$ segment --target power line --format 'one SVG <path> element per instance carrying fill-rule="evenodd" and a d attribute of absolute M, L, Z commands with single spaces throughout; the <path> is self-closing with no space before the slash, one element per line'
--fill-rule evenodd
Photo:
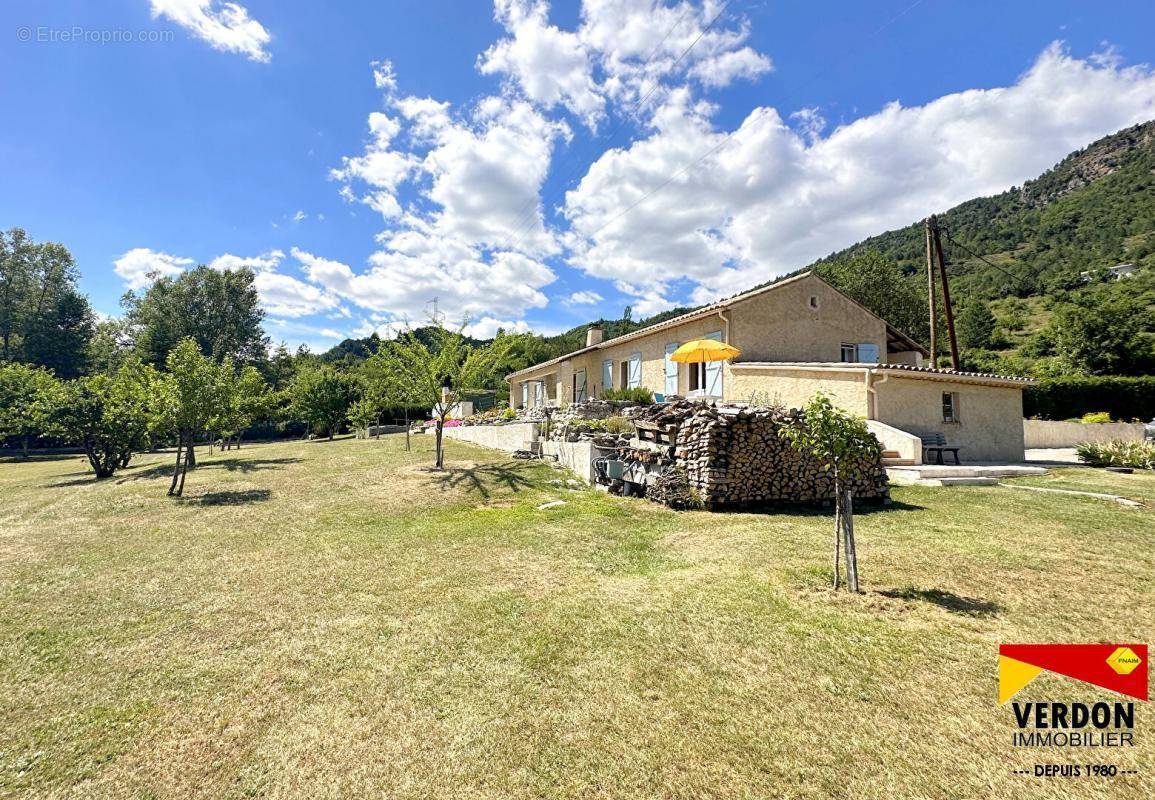
<path fill-rule="evenodd" d="M 995 269 L 1010 277 L 1015 283 L 1018 288 L 1022 288 L 1019 278 L 1010 272 L 971 250 L 954 239 L 946 229 L 942 227 L 942 231 L 950 242 L 964 251 Z"/>

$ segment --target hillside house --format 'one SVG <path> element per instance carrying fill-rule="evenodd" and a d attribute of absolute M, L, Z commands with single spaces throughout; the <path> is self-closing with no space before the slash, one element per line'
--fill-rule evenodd
<path fill-rule="evenodd" d="M 578 402 L 600 396 L 605 389 L 644 387 L 659 395 L 711 398 L 731 402 L 776 401 L 797 408 L 820 390 L 847 411 L 891 429 L 915 436 L 942 433 L 949 442 L 962 447 L 962 457 L 970 461 L 1020 461 L 1023 457 L 1022 392 L 1029 379 L 931 369 L 922 365 L 929 353 L 918 343 L 811 272 L 796 275 L 614 339 L 602 341 L 600 328 L 590 327 L 585 348 L 510 374 L 511 407 Z M 669 358 L 680 344 L 695 338 L 716 338 L 737 347 L 742 355 L 732 363 L 678 364 Z"/>

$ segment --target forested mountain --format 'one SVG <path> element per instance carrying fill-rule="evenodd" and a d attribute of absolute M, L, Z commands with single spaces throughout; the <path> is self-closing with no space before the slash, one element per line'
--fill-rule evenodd
<path fill-rule="evenodd" d="M 938 215 L 940 224 L 961 247 L 944 240 L 952 278 L 952 291 L 960 303 L 1010 296 L 1044 295 L 1078 285 L 1081 272 L 1128 262 L 1144 266 L 1155 266 L 1155 120 L 1112 134 L 1072 154 L 1038 178 L 995 196 L 970 200 Z M 907 272 L 925 273 L 925 241 L 921 219 L 904 228 L 874 236 L 811 265 L 844 260 L 868 250 L 875 250 Z M 993 267 L 968 254 L 963 247 L 987 258 L 999 268 Z"/>

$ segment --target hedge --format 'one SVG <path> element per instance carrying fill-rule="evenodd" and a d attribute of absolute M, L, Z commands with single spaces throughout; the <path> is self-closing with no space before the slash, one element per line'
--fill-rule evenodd
<path fill-rule="evenodd" d="M 1076 418 L 1092 412 L 1108 412 L 1112 419 L 1126 421 L 1137 419 L 1145 422 L 1155 416 L 1155 376 L 1134 377 L 1096 376 L 1092 377 L 1060 377 L 1043 379 L 1024 391 L 1024 415 L 1029 418 L 1060 420 Z"/>

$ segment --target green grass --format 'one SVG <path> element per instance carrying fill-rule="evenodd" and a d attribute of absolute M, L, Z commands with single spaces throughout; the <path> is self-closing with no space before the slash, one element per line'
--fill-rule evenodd
<path fill-rule="evenodd" d="M 733 514 L 675 513 L 645 502 L 559 488 L 553 470 L 450 441 L 446 473 L 431 472 L 430 439 L 416 436 L 412 454 L 395 438 L 272 444 L 202 459 L 180 501 L 165 497 L 169 455 L 150 457 L 108 481 L 93 482 L 76 457 L 0 465 L 0 797 L 900 797 L 1104 796 L 1102 783 L 1043 781 L 1012 775 L 1013 768 L 1070 757 L 1012 751 L 1012 713 L 996 703 L 997 643 L 1155 640 L 1155 513 L 1097 501 L 982 487 L 896 489 L 894 507 L 863 512 L 857 520 L 863 595 L 828 591 L 831 518 L 819 513 Z M 1113 796 L 1151 796 L 1155 771 L 1151 713 L 1138 709 L 1138 747 L 1105 759 L 1141 774 L 1115 780 Z M 1027 690 L 1047 699 L 1089 699 L 1101 693 L 1044 675 Z M 1153 476 L 1140 476 L 1130 494 L 1153 492 Z"/>
<path fill-rule="evenodd" d="M 1006 482 L 1033 486 L 1117 495 L 1144 503 L 1155 508 L 1155 473 L 1137 469 L 1131 474 L 1111 473 L 1102 468 L 1072 467 L 1055 470 L 1046 475 L 1014 479 Z"/>

